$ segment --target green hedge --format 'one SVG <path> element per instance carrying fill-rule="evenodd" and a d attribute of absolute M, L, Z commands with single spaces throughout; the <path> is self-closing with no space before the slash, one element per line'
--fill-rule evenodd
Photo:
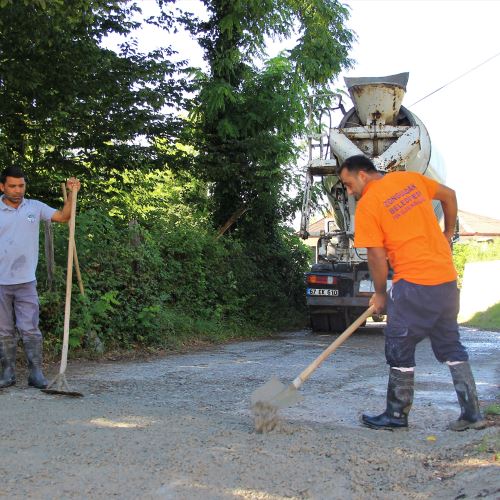
<path fill-rule="evenodd" d="M 109 349 L 130 348 L 138 345 L 168 348 L 193 338 L 211 340 L 254 335 L 258 331 L 288 327 L 305 321 L 303 273 L 308 264 L 307 250 L 291 232 L 283 229 L 272 235 L 272 239 L 264 245 L 249 245 L 225 235 L 221 238 L 201 219 L 183 213 L 179 206 L 177 211 L 150 214 L 132 223 L 119 216 L 92 208 L 81 211 L 77 221 L 76 236 L 77 248 L 86 294 L 82 298 L 74 278 L 70 338 L 71 346 Z M 56 254 L 56 276 L 54 290 L 47 290 L 45 258 L 40 259 L 38 274 L 41 305 L 41 327 L 48 345 L 58 352 L 62 336 L 64 310 L 66 254 L 68 228 L 64 225 L 53 225 Z"/>

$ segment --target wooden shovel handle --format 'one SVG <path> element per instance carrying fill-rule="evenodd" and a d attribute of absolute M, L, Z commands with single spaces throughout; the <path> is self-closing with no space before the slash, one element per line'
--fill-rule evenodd
<path fill-rule="evenodd" d="M 293 382 L 293 385 L 298 389 L 323 362 L 326 358 L 336 350 L 341 344 L 345 342 L 350 335 L 356 331 L 361 324 L 370 316 L 374 313 L 374 306 L 370 306 L 367 310 L 362 313 L 348 328 L 305 369 L 297 376 Z"/>

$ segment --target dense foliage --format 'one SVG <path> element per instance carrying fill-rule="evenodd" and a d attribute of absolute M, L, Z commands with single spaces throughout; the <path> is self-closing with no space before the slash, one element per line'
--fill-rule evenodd
<path fill-rule="evenodd" d="M 283 193 L 285 187 L 293 181 L 289 169 L 298 157 L 297 140 L 305 132 L 307 95 L 311 92 L 323 92 L 342 69 L 351 65 L 347 56 L 353 36 L 344 26 L 348 10 L 335 0 L 265 0 L 232 1 L 228 0 L 204 0 L 209 20 L 190 19 L 185 23 L 203 48 L 209 72 L 197 74 L 199 93 L 192 109 L 192 115 L 195 119 L 193 140 L 198 150 L 204 152 L 196 158 L 197 168 L 213 186 L 214 216 L 216 223 L 221 225 L 234 213 L 244 206 L 250 209 L 240 226 L 246 237 L 254 241 L 268 239 L 277 224 L 291 214 L 298 206 L 286 203 Z M 266 37 L 283 39 L 290 38 L 295 32 L 299 37 L 293 49 L 270 59 L 265 57 Z"/>
<path fill-rule="evenodd" d="M 75 285 L 72 317 L 71 340 L 73 346 L 87 345 L 94 348 L 96 336 L 107 348 L 140 344 L 169 347 L 189 338 L 216 339 L 254 334 L 256 328 L 277 328 L 303 321 L 303 295 L 301 271 L 307 263 L 308 256 L 297 237 L 283 229 L 281 248 L 276 248 L 267 255 L 250 255 L 238 239 L 232 237 L 218 238 L 208 223 L 207 214 L 194 210 L 186 202 L 199 190 L 199 182 L 189 178 L 176 182 L 168 172 L 135 176 L 136 185 L 130 192 L 115 192 L 106 206 L 89 207 L 79 214 L 76 236 L 86 295 L 81 298 Z M 61 338 L 63 322 L 67 228 L 59 224 L 55 229 L 57 277 L 55 290 L 46 290 L 44 258 L 39 269 L 44 331 L 51 342 Z M 272 299 L 266 302 L 260 298 L 271 296 L 268 288 L 272 290 Z M 156 194 L 149 189 L 153 186 L 157 189 Z"/>
<path fill-rule="evenodd" d="M 141 2 L 130 0 L 0 0 L 0 164 L 22 166 L 28 174 L 29 195 L 56 206 L 60 203 L 59 182 L 73 174 L 83 181 L 77 227 L 77 242 L 86 295 L 80 297 L 75 286 L 71 339 L 73 345 L 132 346 L 138 344 L 166 346 L 193 336 L 208 338 L 239 335 L 304 321 L 303 271 L 307 268 L 308 252 L 286 225 L 297 207 L 297 199 L 287 194 L 291 185 L 297 182 L 298 139 L 305 131 L 307 95 L 328 88 L 341 69 L 351 65 L 348 55 L 353 34 L 343 26 L 349 12 L 336 0 L 200 0 L 206 13 L 186 12 L 186 3 L 173 0 L 157 0 L 160 12 L 146 21 L 140 14 Z M 39 267 L 43 327 L 49 342 L 57 346 L 61 335 L 67 229 L 58 225 L 55 229 L 57 271 L 54 289 L 45 287 L 45 261 Z M 188 69 L 180 54 L 175 57 L 166 36 L 182 28 L 187 28 L 203 49 L 208 70 Z M 133 31 L 147 22 L 165 30 L 163 47 L 148 54 L 140 53 Z M 291 48 L 270 59 L 265 52 L 266 39 L 289 39 Z M 103 47 L 104 39 L 117 34 L 124 40 L 117 52 Z"/>
<path fill-rule="evenodd" d="M 75 0 L 65 1 L 47 0 L 43 8 L 39 2 L 12 2 L 0 9 L 0 85 L 0 163 L 5 166 L 15 164 L 23 167 L 30 175 L 32 193 L 45 199 L 56 197 L 58 183 L 53 181 L 73 175 L 92 180 L 94 193 L 99 193 L 102 180 L 107 178 L 111 169 L 118 171 L 131 168 L 143 170 L 162 167 L 166 159 L 153 144 L 159 139 L 175 141 L 181 124 L 174 111 L 182 105 L 182 93 L 186 91 L 186 84 L 179 74 L 180 66 L 170 62 L 171 51 L 170 47 L 147 54 L 140 53 L 132 38 L 127 37 L 138 24 L 133 18 L 139 7 L 122 1 L 94 0 Z M 103 48 L 100 43 L 109 34 L 126 36 L 119 53 Z M 164 20 L 168 27 L 170 20 Z"/>

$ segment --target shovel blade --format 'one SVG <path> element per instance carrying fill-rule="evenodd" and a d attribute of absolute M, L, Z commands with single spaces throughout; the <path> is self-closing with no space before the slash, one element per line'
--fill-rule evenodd
<path fill-rule="evenodd" d="M 252 393 L 251 398 L 251 404 L 254 405 L 259 402 L 267 403 L 268 402 L 281 392 L 286 389 L 286 386 L 279 381 L 276 377 L 273 377 L 261 387 L 257 389 Z"/>
<path fill-rule="evenodd" d="M 276 377 L 274 377 L 261 387 L 254 391 L 251 397 L 251 402 L 253 407 L 257 403 L 264 403 L 269 404 L 277 408 L 284 408 L 292 405 L 302 400 L 303 399 L 293 384 L 286 386 L 279 381 Z"/>

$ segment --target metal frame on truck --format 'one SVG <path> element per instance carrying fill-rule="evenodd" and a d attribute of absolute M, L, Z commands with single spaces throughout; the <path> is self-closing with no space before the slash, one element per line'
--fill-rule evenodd
<path fill-rule="evenodd" d="M 345 111 L 342 94 L 329 95 L 330 105 L 324 106 L 326 95 L 312 96 L 310 103 L 308 147 L 309 151 L 303 199 L 300 234 L 303 239 L 313 236 L 318 237 L 317 248 L 318 261 L 306 275 L 307 301 L 313 330 L 340 332 L 367 307 L 373 291 L 373 285 L 368 269 L 366 249 L 354 249 L 355 215 L 355 199 L 350 196 L 337 175 L 337 166 L 352 155 L 363 154 L 371 158 L 378 170 L 384 173 L 397 170 L 406 170 L 418 172 L 444 183 L 444 167 L 431 146 L 430 137 L 424 125 L 416 115 L 401 105 L 405 93 L 409 73 L 384 77 L 344 79 L 355 107 Z M 336 226 L 313 235 L 309 231 L 313 185 L 318 177 L 331 206 Z M 442 215 L 440 203 L 434 203 L 436 215 L 440 219 Z M 340 118 L 338 126 L 331 126 L 336 117 Z M 379 321 L 384 318 L 378 315 L 372 319 Z"/>

